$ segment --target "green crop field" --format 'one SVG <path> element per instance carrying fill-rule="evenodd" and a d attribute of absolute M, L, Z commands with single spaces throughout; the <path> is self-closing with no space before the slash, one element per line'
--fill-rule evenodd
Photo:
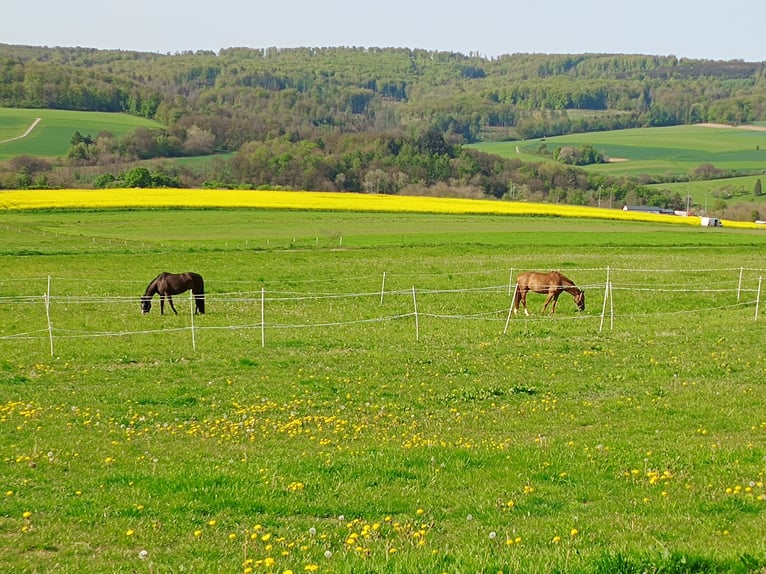
<path fill-rule="evenodd" d="M 586 166 L 588 171 L 613 175 L 664 174 L 684 175 L 701 164 L 710 163 L 720 169 L 733 170 L 766 170 L 766 132 L 762 126 L 738 127 L 714 127 L 697 125 L 656 128 L 647 128 L 576 134 L 519 142 L 476 144 L 477 149 L 507 157 L 518 157 L 525 161 L 541 157 L 535 154 L 540 145 L 545 144 L 550 152 L 562 146 L 592 146 L 612 160 L 609 164 Z"/>
<path fill-rule="evenodd" d="M 38 109 L 0 108 L 0 162 L 20 155 L 26 155 L 51 158 L 65 156 L 70 147 L 70 141 L 77 130 L 83 135 L 90 135 L 94 137 L 105 130 L 119 136 L 140 127 L 161 127 L 157 122 L 125 114 Z M 27 136 L 23 136 L 39 117 L 40 120 Z"/>
<path fill-rule="evenodd" d="M 760 180 L 762 186 L 766 184 L 766 175 L 756 175 L 714 180 L 705 180 L 674 183 L 656 184 L 651 186 L 669 190 L 683 197 L 690 196 L 694 205 L 702 206 L 701 212 L 705 212 L 705 206 L 711 207 L 717 199 L 724 199 L 728 202 L 733 203 L 751 202 L 760 203 L 766 202 L 766 195 L 754 196 L 755 183 Z"/>
<path fill-rule="evenodd" d="M 302 572 L 354 573 L 547 572 L 763 572 L 766 567 L 766 405 L 762 277 L 766 268 L 766 236 L 759 230 L 540 217 L 227 209 L 6 211 L 0 213 L 0 560 L 5 570 L 19 573 Z M 513 276 L 521 270 L 558 268 L 586 291 L 587 309 L 578 314 L 570 294 L 562 294 L 555 316 L 541 316 L 543 295 L 528 295 L 531 316 L 509 316 Z M 199 271 L 205 277 L 207 314 L 192 316 L 188 292 L 174 298 L 179 312 L 140 314 L 139 297 L 159 271 Z"/>

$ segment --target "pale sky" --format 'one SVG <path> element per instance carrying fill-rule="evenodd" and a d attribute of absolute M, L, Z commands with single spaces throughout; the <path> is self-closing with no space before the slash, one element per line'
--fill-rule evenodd
<path fill-rule="evenodd" d="M 0 11 L 0 43 L 40 46 L 73 46 L 167 53 L 240 47 L 322 47 L 335 46 L 416 48 L 478 54 L 489 57 L 517 53 L 573 54 L 578 53 L 609 53 L 661 55 L 718 60 L 766 61 L 766 2 L 762 0 L 730 0 L 716 4 L 687 0 L 649 0 L 626 2 L 583 0 L 512 1 L 394 0 L 372 3 L 361 0 L 222 0 L 203 2 L 192 0 L 5 0 Z"/>

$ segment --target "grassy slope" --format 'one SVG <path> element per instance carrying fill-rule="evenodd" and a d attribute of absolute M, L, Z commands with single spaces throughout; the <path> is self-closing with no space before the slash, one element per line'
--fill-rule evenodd
<path fill-rule="evenodd" d="M 72 137 L 77 130 L 83 135 L 90 135 L 94 137 L 100 132 L 107 131 L 117 135 L 122 135 L 138 127 L 160 127 L 160 123 L 130 115 L 92 112 L 81 112 L 41 109 L 32 110 L 22 109 L 0 108 L 0 142 L 22 135 L 37 117 L 42 120 L 26 138 L 0 144 L 0 161 L 19 155 L 26 155 L 53 158 L 66 156 Z"/>
<path fill-rule="evenodd" d="M 507 157 L 517 157 L 517 146 L 522 155 L 532 153 L 544 142 L 550 150 L 566 145 L 578 146 L 591 145 L 612 159 L 627 160 L 601 165 L 587 166 L 588 171 L 617 175 L 630 174 L 686 174 L 692 169 L 704 163 L 711 163 L 722 169 L 739 169 L 762 170 L 766 164 L 766 131 L 756 131 L 743 128 L 719 128 L 700 126 L 675 126 L 664 128 L 645 128 L 550 137 L 545 140 L 486 144 L 476 144 L 476 148 Z M 521 159 L 530 159 L 529 154 Z"/>

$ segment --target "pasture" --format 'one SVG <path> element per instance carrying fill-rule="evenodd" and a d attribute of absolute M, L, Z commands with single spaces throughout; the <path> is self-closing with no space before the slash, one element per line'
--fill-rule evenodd
<path fill-rule="evenodd" d="M 760 231 L 643 222 L 494 215 L 223 209 L 7 211 L 0 213 L 0 433 L 0 561 L 14 572 L 553 572 L 762 572 L 766 565 L 766 544 L 761 533 L 766 510 L 766 421 L 764 317 L 758 317 L 761 278 L 766 268 L 766 239 Z M 508 317 L 512 276 L 522 269 L 560 269 L 586 291 L 587 309 L 577 314 L 571 296 L 562 294 L 554 317 L 539 315 L 543 296 L 528 295 L 531 317 Z M 188 295 L 175 297 L 179 315 L 140 312 L 139 297 L 157 272 L 199 271 L 206 281 L 207 313 L 192 318 Z"/>
<path fill-rule="evenodd" d="M 115 135 L 120 136 L 139 127 L 155 128 L 162 126 L 155 121 L 126 114 L 69 111 L 65 110 L 0 108 L 0 161 L 4 161 L 20 155 L 51 158 L 65 157 L 70 147 L 72 137 L 77 130 L 84 136 L 89 135 L 96 137 L 100 132 L 107 131 Z M 38 117 L 40 121 L 25 137 L 24 135 Z"/>
<path fill-rule="evenodd" d="M 540 156 L 535 153 L 543 143 L 550 152 L 562 146 L 577 146 L 590 145 L 612 159 L 610 163 L 584 167 L 591 172 L 612 175 L 636 175 L 645 174 L 668 175 L 683 175 L 702 164 L 714 164 L 718 169 L 733 170 L 763 171 L 766 160 L 766 131 L 763 126 L 715 127 L 704 125 L 688 125 L 656 128 L 641 128 L 566 135 L 518 142 L 475 144 L 476 149 L 510 158 L 517 157 L 525 161 L 540 161 Z"/>

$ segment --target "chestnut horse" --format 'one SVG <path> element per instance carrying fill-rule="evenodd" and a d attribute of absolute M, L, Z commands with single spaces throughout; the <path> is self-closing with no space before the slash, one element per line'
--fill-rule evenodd
<path fill-rule="evenodd" d="M 164 307 L 165 299 L 169 302 L 171 309 L 178 315 L 171 296 L 179 294 L 191 289 L 195 303 L 195 313 L 205 314 L 204 282 L 201 275 L 191 272 L 176 274 L 163 272 L 150 283 L 141 299 L 141 308 L 144 315 L 151 311 L 151 302 L 154 295 L 159 294 L 161 314 L 164 314 Z"/>
<path fill-rule="evenodd" d="M 543 315 L 552 301 L 551 316 L 555 313 L 556 304 L 561 293 L 565 291 L 571 294 L 579 311 L 583 311 L 585 307 L 585 293 L 580 289 L 569 279 L 557 271 L 547 273 L 535 272 L 525 272 L 520 274 L 517 279 L 514 301 L 514 313 L 518 314 L 519 302 L 523 305 L 525 314 L 529 315 L 526 303 L 526 297 L 528 292 L 547 294 L 543 309 Z"/>

